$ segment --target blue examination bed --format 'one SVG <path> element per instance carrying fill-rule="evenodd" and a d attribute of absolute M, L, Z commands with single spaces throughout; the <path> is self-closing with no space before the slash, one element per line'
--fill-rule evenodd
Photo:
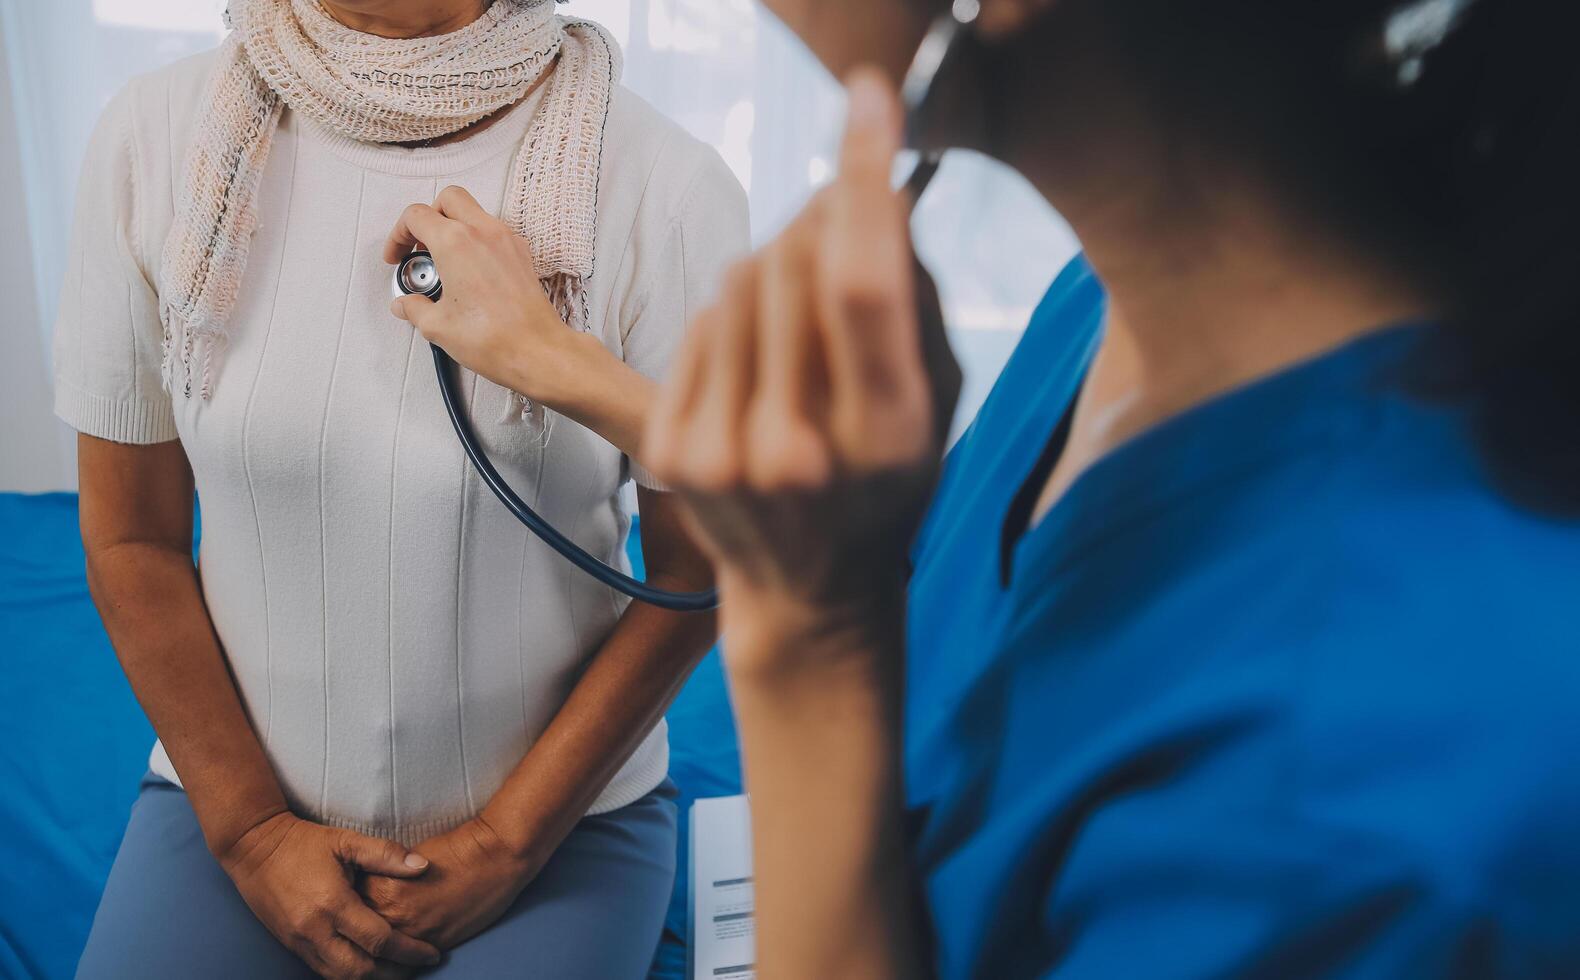
<path fill-rule="evenodd" d="M 7 980 L 70 980 L 154 740 L 114 657 L 87 592 L 74 495 L 0 495 L 0 788 L 0 978 Z M 735 736 L 717 650 L 703 662 L 670 712 L 671 773 L 681 792 L 679 877 L 651 977 L 678 980 L 685 973 L 687 809 L 693 799 L 741 792 Z M 632 563 L 640 570 L 639 539 L 632 533 Z"/>

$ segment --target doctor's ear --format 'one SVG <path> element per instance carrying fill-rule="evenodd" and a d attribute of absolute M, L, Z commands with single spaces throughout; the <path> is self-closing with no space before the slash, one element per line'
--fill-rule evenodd
<path fill-rule="evenodd" d="M 979 0 L 980 11 L 976 24 L 976 30 L 984 39 L 993 40 L 1009 37 L 1021 32 L 1058 4 L 1061 0 Z"/>

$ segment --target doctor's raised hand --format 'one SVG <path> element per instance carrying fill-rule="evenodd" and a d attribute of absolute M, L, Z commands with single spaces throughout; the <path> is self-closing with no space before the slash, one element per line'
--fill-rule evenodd
<path fill-rule="evenodd" d="M 529 243 L 503 221 L 486 211 L 466 189 L 453 185 L 444 188 L 431 204 L 413 203 L 400 216 L 384 245 L 383 260 L 396 266 L 416 247 L 430 252 L 444 284 L 438 302 L 421 295 L 404 295 L 391 302 L 391 313 L 415 326 L 423 337 L 478 374 L 581 423 L 627 454 L 635 456 L 647 409 L 656 394 L 656 384 L 625 364 L 592 334 L 567 327 L 540 284 Z"/>
<path fill-rule="evenodd" d="M 907 548 L 929 499 L 959 385 L 959 371 L 945 344 L 935 291 L 912 251 L 908 225 L 910 201 L 890 184 L 901 137 L 901 109 L 890 84 L 877 72 L 860 71 L 851 79 L 849 115 L 838 176 L 778 239 L 732 270 L 719 303 L 698 316 L 647 429 L 643 445 L 649 467 L 688 501 L 692 521 L 719 573 L 726 655 L 735 671 L 817 669 L 819 653 L 833 651 L 809 638 L 898 631 L 907 571 Z"/>
<path fill-rule="evenodd" d="M 714 562 L 721 595 L 723 646 L 752 806 L 759 962 L 774 976 L 926 976 L 902 834 L 898 753 L 908 548 L 933 490 L 960 377 L 943 337 L 936 294 L 915 259 L 908 232 L 909 201 L 889 184 L 902 128 L 896 95 L 880 75 L 862 72 L 850 83 L 850 114 L 837 178 L 776 241 L 733 271 L 720 302 L 695 320 L 678 366 L 666 384 L 643 441 L 648 467 L 683 497 L 693 530 Z"/>

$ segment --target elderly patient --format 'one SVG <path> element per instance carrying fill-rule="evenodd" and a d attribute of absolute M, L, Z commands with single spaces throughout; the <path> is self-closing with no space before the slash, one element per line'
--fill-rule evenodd
<path fill-rule="evenodd" d="M 391 257 L 423 236 L 446 240 L 453 260 L 502 284 L 495 306 L 451 311 L 478 331 L 512 333 L 532 354 L 463 381 L 478 433 L 511 482 L 584 549 L 619 563 L 629 525 L 617 492 L 635 479 L 651 580 L 675 589 L 706 586 L 710 571 L 679 527 L 676 509 L 635 461 L 642 420 L 688 316 L 747 238 L 744 196 L 720 158 L 618 85 L 621 53 L 599 25 L 562 17 L 544 0 L 231 0 L 230 35 L 219 49 L 133 81 L 107 108 L 88 151 L 58 332 L 58 413 L 80 432 L 83 533 L 94 595 L 131 683 L 160 737 L 78 971 L 80 977 L 215 977 L 499 976 L 529 960 L 542 976 L 611 978 L 645 974 L 674 874 L 675 822 L 662 711 L 713 635 L 712 620 L 634 607 L 554 557 L 489 497 L 451 436 L 422 338 L 390 312 Z M 190 556 L 194 494 L 202 501 L 202 553 L 196 570 Z"/>

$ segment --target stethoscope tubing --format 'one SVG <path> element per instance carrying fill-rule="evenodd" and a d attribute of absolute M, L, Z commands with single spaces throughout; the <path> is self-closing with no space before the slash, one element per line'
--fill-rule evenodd
<path fill-rule="evenodd" d="M 436 345 L 431 345 L 439 388 L 449 417 L 464 451 L 481 478 L 499 501 L 532 533 L 565 559 L 599 582 L 633 599 L 663 609 L 680 612 L 702 612 L 718 608 L 719 600 L 716 588 L 698 592 L 673 592 L 656 588 L 623 573 L 585 551 L 527 505 L 502 477 L 480 446 L 470 421 L 463 411 L 456 383 L 457 365 L 449 355 Z"/>

